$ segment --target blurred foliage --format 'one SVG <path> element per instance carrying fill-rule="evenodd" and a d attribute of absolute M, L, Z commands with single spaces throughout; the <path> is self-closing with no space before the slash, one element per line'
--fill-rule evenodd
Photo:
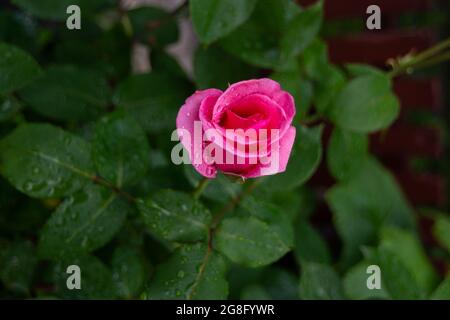
<path fill-rule="evenodd" d="M 339 28 L 323 24 L 322 1 L 303 9 L 290 0 L 191 0 L 173 13 L 149 6 L 126 11 L 114 0 L 14 0 L 0 8 L 0 298 L 125 299 L 416 299 L 421 298 L 450 299 L 450 281 L 437 274 L 428 256 L 437 249 L 447 265 L 450 260 L 450 217 L 443 213 L 432 213 L 433 231 L 437 243 L 433 248 L 423 247 L 418 234 L 415 211 L 409 206 L 391 173 L 368 151 L 368 134 L 389 128 L 400 112 L 388 73 L 363 65 L 335 66 L 329 62 L 326 45 L 321 36 Z M 297 106 L 297 137 L 286 173 L 258 180 L 258 184 L 237 184 L 221 174 L 209 184 L 198 199 L 191 194 L 202 178 L 190 167 L 178 167 L 170 162 L 171 136 L 178 108 L 194 90 L 212 87 L 226 89 L 230 83 L 269 75 L 294 96 Z M 165 48 L 178 40 L 180 32 L 176 17 L 189 14 L 200 42 L 195 54 L 193 77 L 189 77 Z M 132 74 L 132 49 L 136 43 L 150 47 L 151 73 Z M 328 190 L 315 190 L 307 184 L 325 157 L 329 172 L 337 182 Z M 71 31 L 65 27 L 67 5 L 78 4 L 82 11 L 82 29 Z M 382 271 L 382 290 L 367 290 L 367 265 L 378 264 Z M 68 290 L 66 268 L 74 263 L 82 269 L 82 290 Z M 322 227 L 313 221 L 324 198 L 332 213 L 332 224 Z M 330 142 L 324 146 L 322 119 L 334 125 Z M 330 232 L 337 231 L 337 238 L 330 238 Z"/>

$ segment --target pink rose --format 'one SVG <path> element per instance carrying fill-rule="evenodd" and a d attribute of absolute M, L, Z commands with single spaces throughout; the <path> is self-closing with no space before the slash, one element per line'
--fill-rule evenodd
<path fill-rule="evenodd" d="M 177 134 L 196 170 L 202 175 L 208 178 L 214 178 L 218 170 L 226 174 L 249 178 L 270 175 L 285 171 L 294 141 L 296 133 L 295 128 L 291 124 L 296 111 L 293 97 L 288 93 L 282 90 L 278 83 L 270 79 L 260 79 L 239 82 L 232 85 L 224 92 L 216 89 L 209 89 L 195 92 L 180 109 L 176 120 Z"/>

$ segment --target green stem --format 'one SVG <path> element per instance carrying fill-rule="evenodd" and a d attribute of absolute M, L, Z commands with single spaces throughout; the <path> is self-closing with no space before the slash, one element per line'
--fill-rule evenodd
<path fill-rule="evenodd" d="M 441 52 L 450 47 L 450 37 L 442 42 L 420 53 L 413 57 L 409 60 L 402 64 L 401 58 L 398 62 L 398 65 L 394 64 L 393 69 L 388 75 L 392 78 L 402 74 L 406 72 L 407 74 L 410 70 L 414 70 L 420 67 L 432 65 L 436 63 L 442 62 L 448 59 L 448 52 L 443 52 L 445 53 L 439 56 Z M 434 61 L 430 64 L 429 63 L 430 61 Z"/>
<path fill-rule="evenodd" d="M 112 190 L 112 191 L 121 196 L 122 196 L 131 203 L 135 203 L 136 199 L 131 195 L 108 181 L 99 176 L 94 176 L 90 178 L 92 179 L 92 181 L 96 184 L 101 185 Z"/>
<path fill-rule="evenodd" d="M 450 60 L 450 52 L 446 52 L 446 53 L 423 62 L 418 64 L 414 66 L 414 70 L 417 70 L 433 66 L 440 63 Z"/>
<path fill-rule="evenodd" d="M 210 181 L 210 179 L 204 178 L 201 180 L 200 180 L 197 186 L 193 192 L 193 197 L 196 199 L 198 199 L 201 195 L 209 183 Z"/>
<path fill-rule="evenodd" d="M 248 183 L 248 187 L 246 188 L 239 194 L 234 198 L 220 211 L 214 216 L 211 225 L 212 230 L 214 230 L 223 218 L 227 212 L 231 211 L 232 210 L 241 202 L 243 198 L 251 193 L 262 180 L 261 178 L 259 179 L 252 180 L 252 182 Z"/>

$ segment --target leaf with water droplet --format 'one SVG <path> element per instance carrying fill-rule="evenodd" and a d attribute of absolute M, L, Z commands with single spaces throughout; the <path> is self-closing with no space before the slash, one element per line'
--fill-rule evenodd
<path fill-rule="evenodd" d="M 163 190 L 146 200 L 138 200 L 138 206 L 139 210 L 149 231 L 162 238 L 171 241 L 190 242 L 207 239 L 208 231 L 208 226 L 211 220 L 211 215 L 208 209 L 188 194 L 183 193 L 170 190 Z"/>
<path fill-rule="evenodd" d="M 119 246 L 114 250 L 112 261 L 112 269 L 114 280 L 114 284 L 118 296 L 122 298 L 129 299 L 137 297 L 143 288 L 145 280 L 146 280 L 148 271 L 145 264 L 144 258 L 138 250 L 130 246 Z"/>
<path fill-rule="evenodd" d="M 96 126 L 93 141 L 93 157 L 97 170 L 101 176 L 109 181 L 113 181 L 119 187 L 127 186 L 134 183 L 145 175 L 149 169 L 150 159 L 150 150 L 145 133 L 134 118 L 127 114 L 122 109 L 102 119 Z"/>
<path fill-rule="evenodd" d="M 111 94 L 110 89 L 106 81 L 101 75 L 96 72 L 78 67 L 68 66 L 53 66 L 48 68 L 39 80 L 22 89 L 19 93 L 21 98 L 35 111 L 40 114 L 49 118 L 59 120 L 73 120 L 77 121 L 93 119 L 106 109 Z"/>
<path fill-rule="evenodd" d="M 101 260 L 94 256 L 90 255 L 82 255 L 75 258 L 67 260 L 61 260 L 55 265 L 52 273 L 56 291 L 60 298 L 73 300 L 76 299 L 113 299 L 118 297 L 114 289 L 113 280 L 111 271 Z M 80 267 L 81 273 L 81 290 L 69 290 L 67 286 L 67 280 L 69 275 L 66 271 L 68 266 L 75 265 Z"/>
<path fill-rule="evenodd" d="M 26 52 L 14 46 L 0 42 L 0 94 L 8 93 L 21 88 L 37 78 L 41 74 L 41 69 L 35 60 Z"/>
<path fill-rule="evenodd" d="M 0 173 L 19 190 L 32 197 L 38 198 L 61 197 L 69 195 L 82 188 L 93 176 L 90 145 L 82 139 L 51 125 L 45 124 L 30 124 L 21 125 L 0 142 Z M 70 138 L 70 143 L 65 142 Z"/>
<path fill-rule="evenodd" d="M 228 294 L 228 285 L 225 278 L 226 266 L 224 259 L 205 244 L 198 243 L 193 245 L 184 245 L 175 250 L 169 259 L 164 263 L 156 267 L 155 273 L 150 281 L 150 285 L 145 295 L 147 299 L 225 299 Z M 186 262 L 182 264 L 183 259 Z"/>
<path fill-rule="evenodd" d="M 19 111 L 21 106 L 17 99 L 10 97 L 4 97 L 0 96 L 0 122 L 6 121 L 9 120 L 15 116 Z"/>
<path fill-rule="evenodd" d="M 95 250 L 101 247 L 111 240 L 121 226 L 129 209 L 129 204 L 122 199 L 110 190 L 103 187 L 91 184 L 81 191 L 73 195 L 73 200 L 65 200 L 52 215 L 43 228 L 41 232 L 39 244 L 39 252 L 40 256 L 51 259 L 76 256 L 82 253 L 87 253 Z M 99 232 L 100 227 L 103 231 Z"/>
<path fill-rule="evenodd" d="M 33 274 L 37 261 L 35 249 L 32 243 L 28 241 L 22 241 L 18 242 L 12 243 L 5 248 L 2 248 L 2 251 L 0 255 L 0 279 L 7 288 L 22 295 L 30 294 L 29 293 L 30 286 L 33 278 Z"/>
<path fill-rule="evenodd" d="M 291 250 L 293 238 L 292 230 L 290 230 L 291 234 L 284 234 L 281 232 L 287 230 L 280 229 L 278 225 L 273 226 L 269 223 L 253 216 L 238 216 L 224 219 L 219 225 L 215 234 L 215 244 L 218 250 L 234 262 L 251 267 L 257 267 L 269 264 L 277 260 Z"/>
<path fill-rule="evenodd" d="M 336 271 L 329 265 L 310 262 L 305 262 L 302 266 L 302 271 L 300 279 L 300 285 L 299 289 L 301 298 L 307 300 L 339 300 L 344 298 L 342 283 Z"/>

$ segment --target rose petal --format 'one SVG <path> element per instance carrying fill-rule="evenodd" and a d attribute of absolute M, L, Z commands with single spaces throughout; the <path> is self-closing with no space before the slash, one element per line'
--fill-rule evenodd
<path fill-rule="evenodd" d="M 194 154 L 194 121 L 200 121 L 199 112 L 201 102 L 207 97 L 212 96 L 220 96 L 222 92 L 216 89 L 207 89 L 209 90 L 198 91 L 188 98 L 185 103 L 180 109 L 177 116 L 176 123 L 180 140 L 187 151 L 192 162 L 194 162 L 193 156 Z M 202 175 L 208 178 L 215 178 L 217 171 L 213 166 L 209 165 L 204 162 L 203 160 L 201 164 L 194 164 L 194 168 Z M 187 141 L 183 137 L 181 132 L 186 129 L 189 133 L 192 141 Z"/>
<path fill-rule="evenodd" d="M 214 123 L 221 118 L 222 114 L 228 108 L 230 104 L 235 103 L 244 97 L 249 95 L 258 93 L 270 97 L 274 96 L 275 93 L 281 90 L 280 85 L 276 82 L 272 80 L 267 78 L 261 79 L 256 79 L 244 81 L 239 82 L 232 85 L 224 92 L 217 102 L 213 112 L 213 117 Z"/>
<path fill-rule="evenodd" d="M 296 113 L 295 103 L 294 99 L 291 94 L 285 91 L 280 91 L 275 94 L 272 99 L 284 110 L 286 118 L 287 123 L 290 125 Z"/>
<path fill-rule="evenodd" d="M 278 173 L 284 172 L 286 169 L 296 134 L 296 130 L 295 127 L 290 127 L 286 133 L 279 141 L 279 163 L 278 167 L 271 168 L 271 165 L 260 165 L 254 168 L 246 173 L 241 175 L 245 178 L 254 178 L 262 176 L 271 175 Z M 272 153 L 276 150 L 272 149 Z"/>

